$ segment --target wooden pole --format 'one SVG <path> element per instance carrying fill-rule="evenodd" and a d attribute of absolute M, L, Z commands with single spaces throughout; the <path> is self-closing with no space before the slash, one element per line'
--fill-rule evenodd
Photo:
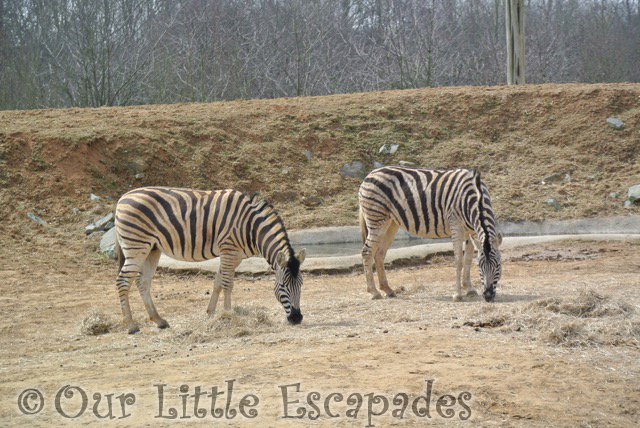
<path fill-rule="evenodd" d="M 507 84 L 525 84 L 525 23 L 524 0 L 505 0 L 505 15 L 506 29 L 507 51 L 508 56 L 507 65 Z"/>

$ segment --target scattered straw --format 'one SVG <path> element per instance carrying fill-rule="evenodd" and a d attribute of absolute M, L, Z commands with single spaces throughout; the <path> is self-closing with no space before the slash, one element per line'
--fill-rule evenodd
<path fill-rule="evenodd" d="M 90 314 L 82 320 L 80 329 L 82 334 L 92 336 L 96 336 L 106 334 L 112 331 L 117 326 L 118 322 L 115 317 L 107 315 L 95 308 L 92 308 Z"/>
<path fill-rule="evenodd" d="M 572 297 L 558 297 L 541 299 L 516 308 L 503 305 L 484 306 L 467 320 L 463 325 L 478 328 L 493 328 L 507 332 L 526 332 L 533 333 L 533 338 L 549 344 L 571 347 L 608 345 L 613 346 L 627 345 L 640 346 L 640 315 L 635 308 L 623 302 L 619 302 L 590 290 L 580 292 Z"/>
<path fill-rule="evenodd" d="M 269 316 L 263 308 L 248 308 L 234 307 L 233 311 L 222 311 L 216 314 L 214 318 L 210 318 L 205 315 L 201 318 L 191 319 L 186 323 L 180 323 L 172 327 L 174 332 L 174 337 L 178 342 L 197 343 L 203 343 L 210 342 L 217 338 L 240 337 L 250 336 L 274 331 L 274 324 Z"/>

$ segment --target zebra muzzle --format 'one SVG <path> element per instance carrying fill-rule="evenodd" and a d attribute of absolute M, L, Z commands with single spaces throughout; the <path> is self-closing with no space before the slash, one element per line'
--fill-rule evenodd
<path fill-rule="evenodd" d="M 287 319 L 289 323 L 294 325 L 299 324 L 301 323 L 303 319 L 303 315 L 301 313 L 300 309 L 292 308 L 292 310 L 290 314 L 287 318 Z"/>

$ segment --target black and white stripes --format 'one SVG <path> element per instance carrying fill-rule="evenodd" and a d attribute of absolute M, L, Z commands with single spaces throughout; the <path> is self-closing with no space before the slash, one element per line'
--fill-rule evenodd
<path fill-rule="evenodd" d="M 479 249 L 478 260 L 484 287 L 484 297 L 488 302 L 494 299 L 496 286 L 501 274 L 501 261 L 498 247 L 502 239 L 497 230 L 488 190 L 475 170 L 460 169 L 447 171 L 396 167 L 384 167 L 371 172 L 364 180 L 359 190 L 360 218 L 364 245 L 362 253 L 368 291 L 376 298 L 382 297 L 375 287 L 372 270 L 374 259 L 381 289 L 389 296 L 396 295 L 389 286 L 384 270 L 384 257 L 399 227 L 415 235 L 428 238 L 452 237 L 456 259 L 457 280 L 454 300 L 460 300 L 463 294 L 474 295 L 470 279 L 470 266 L 473 255 L 473 241 Z M 464 278 L 461 291 L 461 274 L 464 267 Z"/>
<path fill-rule="evenodd" d="M 212 191 L 159 187 L 149 187 L 132 190 L 121 197 L 117 204 L 115 222 L 120 268 L 117 280 L 118 291 L 123 315 L 131 333 L 139 331 L 131 316 L 128 294 L 132 280 L 138 279 L 138 287 L 150 317 L 161 328 L 167 327 L 168 323 L 158 315 L 149 291 L 151 279 L 155 271 L 161 252 L 175 259 L 187 261 L 202 261 L 220 257 L 220 267 L 214 283 L 214 290 L 207 310 L 209 314 L 214 314 L 220 292 L 224 290 L 224 306 L 226 310 L 231 309 L 231 294 L 235 269 L 242 259 L 255 255 L 262 255 L 276 271 L 275 293 L 284 308 L 289 322 L 296 324 L 302 321 L 300 309 L 300 295 L 302 280 L 299 267 L 305 256 L 304 250 L 296 257 L 290 243 L 282 220 L 270 204 L 257 197 L 249 197 L 240 192 L 232 190 Z"/>

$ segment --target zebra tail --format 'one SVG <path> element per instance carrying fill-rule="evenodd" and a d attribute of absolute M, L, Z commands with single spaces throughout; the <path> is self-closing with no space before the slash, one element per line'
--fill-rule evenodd
<path fill-rule="evenodd" d="M 116 237 L 115 244 L 115 250 L 116 258 L 118 262 L 118 273 L 119 275 L 125 262 L 125 260 L 123 256 L 122 250 L 119 243 L 119 241 Z"/>
<path fill-rule="evenodd" d="M 359 210 L 359 222 L 361 233 L 361 237 L 363 245 L 366 241 L 368 234 L 368 232 L 365 220 L 362 211 L 361 207 Z"/>

